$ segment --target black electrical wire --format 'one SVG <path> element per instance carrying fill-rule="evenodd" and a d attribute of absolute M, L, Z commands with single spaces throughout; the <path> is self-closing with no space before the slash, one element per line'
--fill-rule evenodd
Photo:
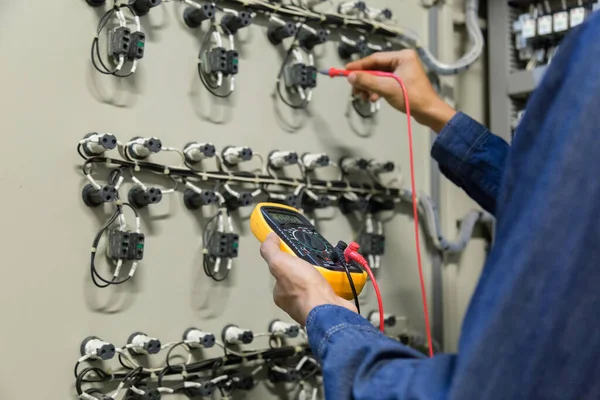
<path fill-rule="evenodd" d="M 206 275 L 215 281 L 218 282 L 224 281 L 227 277 L 229 273 L 229 270 L 225 270 L 224 274 L 217 275 L 213 270 L 216 260 L 216 258 L 208 253 L 208 247 L 217 229 L 209 229 L 209 227 L 222 214 L 222 210 L 219 210 L 205 225 L 203 231 L 203 268 Z"/>
<path fill-rule="evenodd" d="M 91 383 L 106 382 L 112 380 L 112 376 L 102 369 L 97 367 L 89 367 L 85 369 L 77 376 L 75 386 L 78 395 L 81 395 L 83 393 L 82 384 L 85 383 Z M 85 376 L 92 372 L 96 374 L 97 378 L 85 379 Z"/>
<path fill-rule="evenodd" d="M 110 20 L 114 13 L 118 11 L 122 8 L 127 8 L 134 17 L 137 16 L 136 12 L 130 5 L 126 4 L 117 5 L 115 1 L 114 6 L 101 17 L 98 24 L 96 34 L 92 42 L 91 51 L 91 58 L 92 64 L 97 71 L 105 75 L 111 75 L 123 78 L 133 75 L 133 70 L 126 74 L 118 74 L 119 71 L 116 67 L 111 70 L 103 60 L 100 52 L 99 39 L 102 32 Z"/>
<path fill-rule="evenodd" d="M 208 79 L 205 75 L 203 67 L 203 63 L 204 55 L 208 51 L 206 47 L 209 42 L 212 35 L 217 29 L 214 23 L 214 17 L 211 21 L 211 28 L 207 32 L 203 40 L 199 51 L 197 69 L 198 67 L 198 74 L 202 83 L 209 92 L 214 96 L 220 98 L 228 98 L 234 92 L 230 90 L 226 93 L 218 93 L 219 86 L 215 86 L 211 85 Z"/>
<path fill-rule="evenodd" d="M 93 283 L 100 288 L 105 288 L 111 285 L 117 285 L 122 284 L 130 280 L 132 276 L 128 276 L 124 279 L 120 281 L 117 281 L 117 277 L 114 277 L 110 280 L 105 279 L 98 271 L 95 264 L 96 255 L 98 246 L 101 239 L 109 228 L 123 212 L 123 206 L 128 207 L 134 212 L 136 218 L 139 216 L 137 210 L 131 205 L 127 203 L 118 204 L 119 199 L 118 192 L 116 198 L 117 204 L 115 210 L 106 223 L 101 228 L 96 235 L 92 244 L 92 250 L 90 258 L 90 272 Z M 111 171 L 109 175 L 108 182 L 109 185 L 116 186 L 116 185 L 123 174 L 122 167 Z"/>
<path fill-rule="evenodd" d="M 213 181 L 226 182 L 236 182 L 240 178 L 262 181 L 267 181 L 262 184 L 274 184 L 294 187 L 298 186 L 298 179 L 283 176 L 277 177 L 276 181 L 270 176 L 258 174 L 253 174 L 246 172 L 241 172 L 207 171 L 203 172 L 195 171 L 185 168 L 169 167 L 169 176 L 196 178 L 200 180 L 206 180 L 204 173 L 212 175 L 209 179 Z M 354 183 L 340 180 L 338 181 L 327 181 L 319 179 L 311 179 L 311 189 L 326 191 L 331 188 L 347 191 L 369 191 L 373 195 L 384 196 L 388 198 L 398 198 L 402 193 L 401 189 L 393 188 L 387 188 L 376 182 L 371 184 L 365 183 Z M 142 169 L 163 174 L 165 170 L 165 165 L 148 162 L 138 161 L 137 163 L 130 161 L 110 158 L 102 156 L 91 156 L 81 165 L 84 176 L 89 165 L 94 163 L 105 164 L 109 163 L 126 168 L 133 168 L 137 166 Z"/>
<path fill-rule="evenodd" d="M 358 298 L 358 296 L 353 279 L 346 263 L 342 261 L 341 263 L 346 273 L 347 277 L 349 281 L 353 296 L 355 305 L 357 309 L 358 314 L 360 315 L 360 306 Z"/>
<path fill-rule="evenodd" d="M 182 341 L 171 346 L 171 347 L 168 351 L 166 357 L 166 367 L 172 370 L 176 370 L 176 368 L 174 367 L 178 367 L 181 371 L 185 370 L 185 368 L 184 364 L 174 366 L 170 364 L 169 360 L 171 357 L 172 352 L 178 347 L 184 345 L 185 343 L 186 342 Z"/>
<path fill-rule="evenodd" d="M 289 101 L 283 94 L 281 86 L 281 81 L 283 77 L 286 66 L 290 58 L 297 46 L 297 42 L 301 31 L 301 27 L 299 27 L 294 35 L 292 43 L 289 48 L 279 70 L 277 77 L 276 85 L 276 91 L 279 97 L 284 104 L 293 109 L 301 110 L 306 108 L 308 104 L 308 100 L 304 100 L 300 103 L 295 104 Z M 306 21 L 301 22 L 300 25 L 306 22 Z"/>

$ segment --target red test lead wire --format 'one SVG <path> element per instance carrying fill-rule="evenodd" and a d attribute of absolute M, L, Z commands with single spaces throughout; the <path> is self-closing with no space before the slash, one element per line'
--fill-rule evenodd
<path fill-rule="evenodd" d="M 384 312 L 382 299 L 379 287 L 376 280 L 374 275 L 368 263 L 363 256 L 358 253 L 359 245 L 355 242 L 351 242 L 344 251 L 344 257 L 347 263 L 354 261 L 360 264 L 366 271 L 372 282 L 378 303 L 379 315 L 379 328 L 382 333 L 384 332 Z"/>
<path fill-rule="evenodd" d="M 410 167 L 414 223 L 417 259 L 425 321 L 429 352 L 429 356 L 433 357 L 433 350 L 430 326 L 428 310 L 422 264 L 419 235 L 418 205 L 417 200 L 414 172 L 414 165 L 411 114 L 408 93 L 406 87 L 401 79 L 396 75 L 392 73 L 379 71 L 358 71 L 342 70 L 334 68 L 327 70 L 321 70 L 319 73 L 332 77 L 346 77 L 353 73 L 365 73 L 380 77 L 390 78 L 396 80 L 401 87 L 404 97 L 407 120 L 410 160 Z M 381 300 L 378 294 L 378 300 L 380 308 L 380 327 L 383 331 L 383 320 L 382 322 L 383 310 Z M 377 293 L 380 293 L 369 267 L 365 267 L 374 284 Z"/>

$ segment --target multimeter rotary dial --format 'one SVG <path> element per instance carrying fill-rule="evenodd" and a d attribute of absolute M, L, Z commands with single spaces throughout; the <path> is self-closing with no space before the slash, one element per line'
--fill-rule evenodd
<path fill-rule="evenodd" d="M 296 231 L 292 233 L 292 237 L 297 241 L 299 245 L 313 252 L 317 252 L 321 253 L 327 250 L 327 246 L 325 242 L 321 238 L 316 235 L 309 232 L 304 231 L 300 230 L 296 230 Z"/>

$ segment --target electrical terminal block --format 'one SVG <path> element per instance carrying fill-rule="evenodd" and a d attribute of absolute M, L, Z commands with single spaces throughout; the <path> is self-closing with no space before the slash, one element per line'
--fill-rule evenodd
<path fill-rule="evenodd" d="M 82 194 L 82 198 L 85 204 L 89 207 L 97 207 L 105 203 L 109 203 L 114 201 L 117 199 L 118 195 L 117 189 L 112 185 L 105 185 L 99 188 L 93 187 L 95 186 L 91 184 L 87 184 L 83 189 Z"/>
<path fill-rule="evenodd" d="M 207 53 L 206 68 L 206 72 L 209 74 L 216 74 L 221 73 L 225 76 L 236 75 L 239 71 L 239 53 L 235 50 L 228 50 L 223 47 L 214 47 Z"/>
<path fill-rule="evenodd" d="M 150 337 L 144 333 L 138 332 L 131 334 L 127 342 L 127 347 L 133 355 L 150 355 L 159 353 L 161 349 L 161 344 L 160 340 Z"/>
<path fill-rule="evenodd" d="M 116 59 L 117 59 L 121 56 L 128 56 L 130 51 L 130 46 L 132 41 L 131 32 L 129 28 L 120 26 L 109 30 L 108 33 L 108 55 Z"/>
<path fill-rule="evenodd" d="M 376 174 L 393 172 L 395 168 L 395 164 L 393 162 L 389 161 L 385 162 L 381 162 L 373 160 L 371 160 L 368 164 L 367 168 L 371 173 Z"/>
<path fill-rule="evenodd" d="M 286 166 L 294 165 L 298 163 L 299 158 L 297 153 L 292 151 L 283 151 L 275 150 L 270 153 L 268 159 L 269 166 L 274 169 L 280 169 Z"/>
<path fill-rule="evenodd" d="M 192 189 L 185 189 L 183 198 L 185 207 L 190 210 L 197 210 L 204 206 L 212 205 L 217 203 L 217 196 L 215 192 L 210 190 L 203 190 L 199 193 Z"/>
<path fill-rule="evenodd" d="M 136 15 L 141 16 L 145 16 L 150 10 L 150 9 L 160 5 L 162 2 L 162 0 L 129 0 L 129 4 L 135 11 Z"/>
<path fill-rule="evenodd" d="M 384 326 L 387 327 L 394 327 L 397 323 L 397 318 L 394 314 L 384 313 Z M 371 324 L 378 328 L 380 324 L 379 313 L 378 311 L 370 311 L 367 318 Z"/>
<path fill-rule="evenodd" d="M 160 188 L 150 187 L 145 189 L 139 186 L 135 186 L 130 189 L 128 196 L 128 200 L 134 207 L 139 208 L 143 208 L 151 204 L 155 204 L 159 203 L 162 199 L 163 194 Z"/>
<path fill-rule="evenodd" d="M 227 325 L 222 332 L 222 337 L 223 343 L 231 345 L 249 344 L 253 341 L 254 337 L 253 332 L 249 330 L 240 328 L 235 325 Z"/>
<path fill-rule="evenodd" d="M 295 24 L 291 22 L 286 22 L 282 24 L 273 21 L 267 30 L 267 36 L 271 44 L 276 45 L 274 46 L 281 44 L 284 39 L 295 36 L 297 32 L 297 28 Z"/>
<path fill-rule="evenodd" d="M 285 68 L 284 73 L 284 78 L 287 89 L 299 87 L 304 89 L 315 88 L 317 85 L 317 77 L 318 73 L 316 67 L 307 65 L 302 63 L 296 63 Z"/>
<path fill-rule="evenodd" d="M 214 145 L 210 143 L 191 142 L 191 143 L 186 144 L 183 151 L 185 158 L 188 163 L 197 163 L 201 161 L 206 159 L 213 158 L 216 154 L 216 150 Z"/>
<path fill-rule="evenodd" d="M 214 346 L 216 341 L 214 335 L 200 330 L 200 329 L 192 327 L 186 330 L 183 335 L 183 340 L 190 348 L 195 349 L 206 348 L 210 348 Z"/>
<path fill-rule="evenodd" d="M 128 232 L 117 229 L 111 229 L 109 233 L 107 244 L 107 253 L 109 257 L 115 260 L 139 261 L 143 259 L 145 244 L 145 237 L 143 233 Z"/>
<path fill-rule="evenodd" d="M 331 161 L 329 156 L 324 153 L 304 153 L 301 158 L 301 162 L 305 169 L 309 171 L 312 171 L 316 169 L 325 167 L 331 165 Z"/>
<path fill-rule="evenodd" d="M 204 21 L 212 19 L 215 15 L 216 11 L 216 6 L 212 3 L 206 3 L 206 4 L 185 8 L 183 18 L 186 25 L 190 28 L 196 28 L 200 26 Z"/>
<path fill-rule="evenodd" d="M 208 251 L 210 255 L 214 257 L 227 258 L 237 258 L 238 254 L 239 244 L 239 235 L 234 233 L 215 232 L 212 236 L 208 245 Z"/>
<path fill-rule="evenodd" d="M 253 21 L 253 17 L 251 13 L 246 11 L 242 11 L 236 14 L 231 13 L 227 13 L 222 17 L 221 21 L 221 25 L 225 32 L 229 32 L 232 34 L 236 34 L 238 30 L 249 26 Z"/>
<path fill-rule="evenodd" d="M 295 338 L 299 336 L 300 331 L 300 327 L 296 324 L 287 323 L 279 320 L 275 320 L 270 323 L 269 328 L 269 333 L 279 336 L 284 336 L 290 338 Z"/>
<path fill-rule="evenodd" d="M 139 31 L 131 33 L 130 38 L 130 43 L 129 50 L 127 55 L 128 61 L 140 60 L 144 57 L 145 53 L 145 49 L 146 37 L 144 33 Z"/>
<path fill-rule="evenodd" d="M 359 172 L 367 170 L 369 163 L 366 159 L 361 158 L 345 157 L 340 160 L 339 165 L 342 171 L 347 174 Z"/>
<path fill-rule="evenodd" d="M 110 360 L 115 356 L 116 350 L 114 345 L 108 342 L 106 342 L 95 336 L 92 336 L 85 338 L 80 347 L 81 356 L 87 357 L 92 360 Z"/>
<path fill-rule="evenodd" d="M 250 147 L 233 146 L 229 146 L 224 148 L 222 152 L 222 157 L 224 164 L 230 167 L 240 164 L 242 162 L 250 161 L 253 157 L 253 151 Z"/>
<path fill-rule="evenodd" d="M 364 256 L 383 256 L 385 252 L 385 236 L 380 234 L 372 233 L 362 233 L 359 237 L 357 241 L 359 243 L 361 252 Z"/>
<path fill-rule="evenodd" d="M 99 156 L 103 154 L 107 151 L 114 149 L 117 145 L 117 140 L 115 136 L 111 134 L 106 133 L 102 134 L 94 132 L 95 133 L 90 133 L 84 136 L 83 140 L 80 142 L 83 153 L 89 157 L 95 156 Z"/>
<path fill-rule="evenodd" d="M 126 144 L 127 153 L 129 157 L 138 160 L 143 160 L 152 154 L 160 152 L 162 148 L 162 144 L 161 140 L 155 137 L 146 138 L 138 137 L 133 137 L 130 142 Z"/>

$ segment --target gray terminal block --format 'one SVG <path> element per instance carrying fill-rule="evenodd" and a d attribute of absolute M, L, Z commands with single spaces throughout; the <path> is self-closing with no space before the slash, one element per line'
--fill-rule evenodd
<path fill-rule="evenodd" d="M 127 344 L 132 346 L 129 349 L 131 354 L 138 355 L 150 355 L 159 353 L 161 349 L 161 344 L 160 340 L 150 337 L 144 333 L 140 332 L 134 332 L 128 339 Z"/>

